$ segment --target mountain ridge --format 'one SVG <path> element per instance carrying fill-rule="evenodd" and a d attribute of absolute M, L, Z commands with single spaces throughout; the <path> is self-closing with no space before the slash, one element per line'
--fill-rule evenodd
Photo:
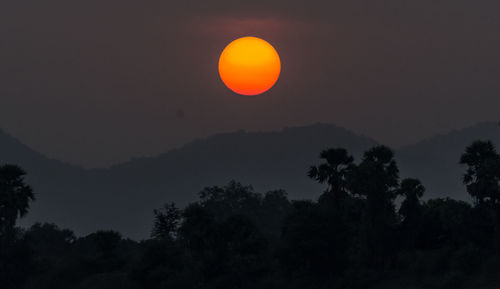
<path fill-rule="evenodd" d="M 133 238 L 140 239 L 148 235 L 153 216 L 151 211 L 169 200 L 182 205 L 195 200 L 197 194 L 204 186 L 223 185 L 233 179 L 252 185 L 260 192 L 275 189 L 286 189 L 292 199 L 315 199 L 325 188 L 307 178 L 306 172 L 309 166 L 320 161 L 318 157 L 321 150 L 331 147 L 346 147 L 355 157 L 356 162 L 360 160 L 363 152 L 378 143 L 370 138 L 331 124 L 318 123 L 309 126 L 293 127 L 271 132 L 248 132 L 241 130 L 235 132 L 223 133 L 191 142 L 183 146 L 154 157 L 141 157 L 106 168 L 85 169 L 47 158 L 0 130 L 0 163 L 12 162 L 18 164 L 28 172 L 27 182 L 34 187 L 38 198 L 26 220 L 22 220 L 25 225 L 38 221 L 54 222 L 64 227 L 70 227 L 81 235 L 100 229 L 116 229 Z M 500 144 L 500 127 L 493 123 L 481 123 L 470 127 L 426 139 L 418 143 L 395 150 L 402 177 L 419 177 L 428 189 L 427 197 L 449 196 L 461 199 L 468 199 L 461 182 L 462 169 L 458 164 L 458 160 L 466 145 L 478 138 L 491 138 L 496 145 Z"/>

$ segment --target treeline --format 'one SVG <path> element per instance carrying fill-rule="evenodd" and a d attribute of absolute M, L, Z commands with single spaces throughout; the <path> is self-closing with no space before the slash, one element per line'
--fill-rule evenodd
<path fill-rule="evenodd" d="M 426 190 L 419 180 L 410 178 L 401 180 L 393 152 L 387 147 L 379 146 L 366 151 L 359 163 L 343 148 L 325 150 L 320 154 L 321 162 L 308 170 L 309 177 L 327 187 L 318 201 L 300 200 L 290 201 L 282 189 L 259 194 L 251 187 L 233 181 L 223 187 L 208 187 L 199 192 L 199 200 L 181 209 L 171 202 L 155 210 L 151 238 L 140 242 L 122 238 L 117 231 L 99 231 L 84 237 L 77 237 L 69 230 L 61 229 L 53 224 L 36 224 L 26 230 L 16 227 L 16 220 L 26 214 L 34 197 L 31 188 L 24 183 L 24 172 L 16 166 L 6 165 L 0 167 L 0 288 L 72 289 L 105 288 L 137 289 L 190 288 L 374 288 L 434 287 L 441 288 L 475 287 L 500 285 L 500 157 L 491 142 L 478 141 L 468 146 L 459 161 L 465 168 L 463 182 L 474 201 L 473 204 L 448 198 L 421 200 Z"/>

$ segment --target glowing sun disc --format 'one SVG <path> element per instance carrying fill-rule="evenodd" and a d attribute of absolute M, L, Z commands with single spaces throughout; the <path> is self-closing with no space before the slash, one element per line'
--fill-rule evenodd
<path fill-rule="evenodd" d="M 279 56 L 273 46 L 264 40 L 256 37 L 243 37 L 235 40 L 228 44 L 223 51 L 219 59 L 219 74 L 222 81 L 228 88 L 237 93 L 243 95 L 257 95 L 266 92 L 275 84 L 279 77 L 281 69 L 281 64 Z"/>

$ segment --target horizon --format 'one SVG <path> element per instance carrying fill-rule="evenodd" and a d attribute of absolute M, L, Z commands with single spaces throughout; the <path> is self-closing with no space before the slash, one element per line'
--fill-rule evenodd
<path fill-rule="evenodd" d="M 500 0 L 253 0 L 175 1 L 151 0 L 0 0 L 0 289 L 305 289 L 425 289 L 500 288 Z"/>
<path fill-rule="evenodd" d="M 498 118 L 500 57 L 499 17 L 500 1 L 475 1 L 333 1 L 315 0 L 304 5 L 301 1 L 271 0 L 236 4 L 226 0 L 190 5 L 178 2 L 168 4 L 153 0 L 109 0 L 105 6 L 97 0 L 65 2 L 61 0 L 37 1 L 4 0 L 0 5 L 0 36 L 3 40 L 0 46 L 0 126 L 26 143 L 52 157 L 87 166 L 100 166 L 123 161 L 133 156 L 158 154 L 198 138 L 234 130 L 265 131 L 319 122 L 333 123 L 395 147 L 447 131 Z M 268 92 L 252 97 L 237 95 L 225 86 L 218 73 L 218 60 L 225 46 L 233 40 L 248 34 L 267 40 L 278 52 L 282 65 L 278 81 Z"/>
<path fill-rule="evenodd" d="M 31 144 L 24 141 L 1 127 L 0 126 L 0 131 L 18 141 L 23 145 L 47 158 L 66 164 L 77 167 L 90 170 L 95 169 L 107 169 L 136 160 L 160 157 L 174 150 L 182 148 L 198 141 L 213 138 L 222 135 L 228 135 L 242 132 L 250 134 L 267 133 L 279 133 L 288 129 L 305 128 L 320 125 L 332 126 L 337 128 L 342 129 L 361 137 L 369 138 L 379 144 L 385 145 L 397 150 L 415 145 L 432 139 L 438 137 L 447 135 L 451 133 L 468 129 L 478 126 L 488 124 L 498 124 L 498 121 L 491 120 L 489 121 L 480 121 L 463 127 L 455 128 L 429 135 L 410 143 L 402 144 L 398 146 L 394 146 L 390 144 L 384 143 L 369 135 L 363 134 L 342 126 L 332 123 L 328 123 L 318 122 L 309 124 L 294 126 L 287 126 L 274 130 L 250 130 L 240 129 L 223 132 L 218 132 L 206 136 L 195 138 L 186 142 L 173 147 L 168 148 L 163 151 L 153 154 L 132 155 L 120 160 L 110 163 L 102 163 L 98 161 L 94 164 L 87 163 L 75 160 L 57 158 L 57 156 L 53 156 L 46 152 L 39 150 Z"/>

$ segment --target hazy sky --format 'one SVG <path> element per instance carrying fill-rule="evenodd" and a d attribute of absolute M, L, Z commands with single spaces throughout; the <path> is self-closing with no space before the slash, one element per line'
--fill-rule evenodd
<path fill-rule="evenodd" d="M 322 122 L 334 123 L 393 146 L 410 143 L 436 133 L 473 124 L 479 121 L 500 119 L 500 0 L 422 0 L 310 1 L 270 0 L 242 1 L 78 0 L 1 0 L 0 6 L 0 127 L 34 148 L 52 157 L 87 166 L 101 166 L 125 160 L 133 156 L 154 155 L 197 138 L 220 132 L 239 130 L 272 130 L 284 127 Z M 275 46 L 282 60 L 282 73 L 277 85 L 265 94 L 254 97 L 242 97 L 230 92 L 219 79 L 217 69 L 218 57 L 225 45 L 236 38 L 249 35 L 262 37 Z"/>

